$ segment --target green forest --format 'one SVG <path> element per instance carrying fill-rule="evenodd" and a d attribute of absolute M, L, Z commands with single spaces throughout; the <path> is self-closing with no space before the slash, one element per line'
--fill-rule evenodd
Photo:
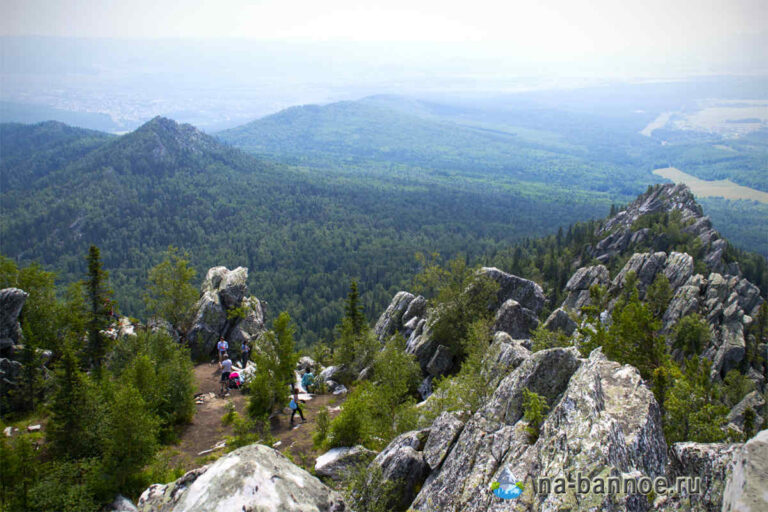
<path fill-rule="evenodd" d="M 105 267 L 110 270 L 120 312 L 140 318 L 147 316 L 141 294 L 149 270 L 171 244 L 187 252 L 200 280 L 210 266 L 249 267 L 249 288 L 275 312 L 289 309 L 297 323 L 297 338 L 302 346 L 330 339 L 346 284 L 354 278 L 361 284 L 361 305 L 369 318 L 377 314 L 420 267 L 414 255 L 437 253 L 448 259 L 460 254 L 471 263 L 490 262 L 513 245 L 557 232 L 560 227 L 606 215 L 611 204 L 626 203 L 659 179 L 649 171 L 671 163 L 705 179 L 725 177 L 761 189 L 766 150 L 762 131 L 728 143 L 738 151 L 711 150 L 717 136 L 671 138 L 666 146 L 637 132 L 655 115 L 615 113 L 596 100 L 594 113 L 555 106 L 537 98 L 487 104 L 418 101 L 399 97 L 379 96 L 358 101 L 296 107 L 212 136 L 158 117 L 130 134 L 119 137 L 51 122 L 36 125 L 0 124 L 2 218 L 0 222 L 1 252 L 21 264 L 37 261 L 67 284 L 85 271 L 80 255 L 93 242 L 101 248 Z M 768 254 L 765 204 L 709 198 L 701 201 L 716 226 L 736 247 Z"/>

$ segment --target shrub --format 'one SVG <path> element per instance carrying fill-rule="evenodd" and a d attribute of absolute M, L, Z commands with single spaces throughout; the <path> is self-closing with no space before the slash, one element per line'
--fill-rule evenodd
<path fill-rule="evenodd" d="M 531 334 L 532 344 L 532 351 L 535 352 L 542 350 L 558 347 L 565 347 L 570 345 L 570 339 L 566 334 L 561 331 L 551 331 L 540 324 Z"/>
<path fill-rule="evenodd" d="M 540 428 L 545 418 L 545 414 L 548 407 L 545 397 L 537 394 L 526 388 L 523 391 L 523 406 L 524 418 L 528 423 L 526 429 L 532 443 L 538 439 L 540 432 Z"/>
<path fill-rule="evenodd" d="M 708 324 L 696 313 L 692 313 L 682 318 L 675 327 L 673 331 L 673 347 L 682 351 L 684 355 L 688 356 L 699 355 L 708 342 L 711 336 Z"/>
<path fill-rule="evenodd" d="M 398 489 L 403 482 L 386 480 L 383 475 L 381 467 L 375 464 L 368 465 L 362 464 L 350 471 L 344 493 L 346 500 L 350 507 L 357 512 L 391 512 L 405 510 L 400 506 Z"/>

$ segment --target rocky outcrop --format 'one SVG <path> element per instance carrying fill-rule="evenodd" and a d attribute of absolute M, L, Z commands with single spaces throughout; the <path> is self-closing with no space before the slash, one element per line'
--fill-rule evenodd
<path fill-rule="evenodd" d="M 424 453 L 424 459 L 431 470 L 437 469 L 442 463 L 449 450 L 453 445 L 464 426 L 466 419 L 466 415 L 461 413 L 453 412 L 443 412 L 433 423 L 423 451 Z"/>
<path fill-rule="evenodd" d="M 138 510 L 134 504 L 128 499 L 122 495 L 118 495 L 115 499 L 110 505 L 108 509 L 113 512 L 138 512 Z"/>
<path fill-rule="evenodd" d="M 19 320 L 19 316 L 28 296 L 26 292 L 17 288 L 7 288 L 0 290 L 0 356 L 7 356 L 13 346 L 19 343 L 22 335 Z"/>
<path fill-rule="evenodd" d="M 194 359 L 203 359 L 214 354 L 216 342 L 221 335 L 229 342 L 231 355 L 237 355 L 242 341 L 253 343 L 264 330 L 264 313 L 262 303 L 254 297 L 249 297 L 247 285 L 248 268 L 239 267 L 231 271 L 223 267 L 213 267 L 207 273 L 201 288 L 201 296 L 194 309 L 192 326 L 186 334 L 186 339 Z"/>
<path fill-rule="evenodd" d="M 754 512 L 768 510 L 768 430 L 764 430 L 744 444 L 735 454 L 733 469 L 728 478 L 723 496 L 723 512 L 729 512 L 733 511 Z"/>
<path fill-rule="evenodd" d="M 502 331 L 507 333 L 513 338 L 517 339 L 530 338 L 531 332 L 538 327 L 539 322 L 536 314 L 531 310 L 524 307 L 519 303 L 513 299 L 507 299 L 501 306 L 496 313 L 493 327 L 493 331 Z"/>
<path fill-rule="evenodd" d="M 761 413 L 766 406 L 766 402 L 762 395 L 757 391 L 753 391 L 748 394 L 737 404 L 732 408 L 727 417 L 728 422 L 736 426 L 741 430 L 744 428 L 744 415 L 747 409 L 751 409 L 755 415 L 754 417 L 753 428 L 757 428 L 763 424 L 764 419 Z"/>
<path fill-rule="evenodd" d="M 317 475 L 330 478 L 334 480 L 342 480 L 348 477 L 350 472 L 354 470 L 361 464 L 368 464 L 376 455 L 377 453 L 358 445 L 353 447 L 345 447 L 333 448 L 317 458 L 315 465 L 315 472 Z"/>
<path fill-rule="evenodd" d="M 447 346 L 437 344 L 432 335 L 432 327 L 440 316 L 439 308 L 427 311 L 427 301 L 422 297 L 402 291 L 397 293 L 386 310 L 376 322 L 375 333 L 382 342 L 396 332 L 400 332 L 406 339 L 406 351 L 414 356 L 422 369 L 425 379 L 419 391 L 425 399 L 431 391 L 431 378 L 451 372 L 456 361 Z M 485 267 L 478 270 L 478 274 L 492 280 L 499 285 L 495 303 L 489 305 L 495 314 L 494 331 L 507 333 L 514 338 L 530 338 L 531 331 L 539 325 L 538 316 L 544 305 L 546 298 L 541 287 L 535 282 L 512 275 L 492 267 Z M 464 293 L 472 293 L 471 285 Z"/>
<path fill-rule="evenodd" d="M 400 291 L 395 296 L 390 304 L 378 320 L 374 328 L 374 332 L 378 339 L 383 343 L 398 331 L 403 332 L 403 318 L 411 303 L 415 298 L 415 296 L 405 291 Z"/>
<path fill-rule="evenodd" d="M 554 332 L 561 332 L 568 336 L 572 335 L 579 326 L 563 308 L 558 308 L 549 315 L 543 325 L 548 330 Z"/>
<path fill-rule="evenodd" d="M 479 273 L 495 281 L 499 286 L 495 308 L 499 307 L 510 299 L 517 302 L 523 307 L 531 311 L 536 315 L 540 313 L 544 305 L 546 298 L 540 285 L 534 282 L 502 271 L 494 267 L 484 267 L 480 269 Z"/>
<path fill-rule="evenodd" d="M 607 268 L 601 264 L 596 266 L 584 267 L 578 269 L 569 280 L 566 285 L 567 296 L 562 306 L 563 309 L 574 311 L 579 311 L 585 306 L 590 305 L 590 288 L 595 285 L 602 286 L 606 286 L 610 281 L 610 275 Z"/>
<path fill-rule="evenodd" d="M 634 368 L 609 361 L 596 349 L 588 359 L 580 358 L 575 348 L 556 348 L 527 355 L 497 335 L 495 360 L 508 359 L 503 353 L 525 356 L 522 362 L 503 377 L 484 406 L 466 420 L 461 413 L 443 413 L 432 423 L 422 454 L 429 474 L 410 507 L 422 511 L 549 510 L 648 510 L 648 499 L 643 495 L 576 494 L 572 489 L 560 494 L 535 490 L 540 478 L 574 477 L 579 471 L 593 479 L 656 477 L 666 474 L 667 452 L 662 433 L 658 404 Z M 549 408 L 538 439 L 532 444 L 523 417 L 522 399 L 525 388 L 546 397 Z M 502 501 L 491 492 L 489 485 L 505 472 L 519 476 L 525 490 L 515 501 Z M 400 437 L 380 454 L 397 452 L 403 445 L 402 437 L 414 439 L 416 432 Z M 419 460 L 417 442 L 410 445 L 417 454 L 409 452 L 408 459 Z"/>
<path fill-rule="evenodd" d="M 692 510 L 717 511 L 721 509 L 726 480 L 732 471 L 734 454 L 739 450 L 741 445 L 724 443 L 702 443 L 684 442 L 672 445 L 669 450 L 670 460 L 667 473 L 668 482 L 679 487 L 676 493 L 663 497 L 657 502 L 660 510 Z"/>
<path fill-rule="evenodd" d="M 371 462 L 371 466 L 377 466 L 381 469 L 384 482 L 393 482 L 397 484 L 398 502 L 398 508 L 405 509 L 415 496 L 417 489 L 421 486 L 430 470 L 421 451 L 430 432 L 429 430 L 404 433 L 397 437 Z"/>
<path fill-rule="evenodd" d="M 662 317 L 662 333 L 669 334 L 683 317 L 696 313 L 708 321 L 713 336 L 703 348 L 703 355 L 712 361 L 712 377 L 721 379 L 728 371 L 741 365 L 746 352 L 745 334 L 762 301 L 759 289 L 743 277 L 710 273 L 708 278 L 694 272 L 694 262 L 690 255 L 676 252 L 634 253 L 608 286 L 609 296 L 615 298 L 609 303 L 607 311 L 608 317 L 612 313 L 617 297 L 625 287 L 628 275 L 634 272 L 640 299 L 644 298 L 647 290 L 659 275 L 663 275 L 669 280 L 672 297 Z M 579 312 L 580 308 L 590 303 L 588 288 L 594 284 L 608 285 L 608 273 L 604 266 L 579 268 L 573 275 L 566 286 L 568 295 L 561 307 L 567 311 Z"/>
<path fill-rule="evenodd" d="M 336 512 L 343 512 L 346 508 L 340 496 L 323 484 L 316 478 L 294 464 L 276 450 L 259 444 L 254 444 L 236 450 L 222 457 L 210 465 L 188 473 L 175 482 L 164 485 L 155 484 L 142 493 L 137 505 L 140 512 L 180 512 L 261 510 Z"/>

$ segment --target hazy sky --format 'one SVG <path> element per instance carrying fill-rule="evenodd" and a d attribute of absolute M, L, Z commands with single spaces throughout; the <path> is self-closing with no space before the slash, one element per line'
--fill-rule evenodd
<path fill-rule="evenodd" d="M 461 0 L 390 0 L 373 2 L 360 0 L 138 0 L 1 0 L 0 33 L 4 35 L 29 35 L 136 38 L 218 38 L 227 37 L 284 40 L 375 41 L 439 41 L 488 43 L 489 51 L 513 54 L 525 54 L 538 58 L 632 55 L 637 56 L 662 56 L 668 53 L 750 51 L 751 41 L 764 40 L 768 23 L 768 1 L 764 0 L 534 0 Z"/>
<path fill-rule="evenodd" d="M 397 94 L 503 92 L 548 88 L 564 88 L 608 81 L 660 80 L 715 74 L 768 73 L 768 0 L 266 0 L 0 0 L 0 100 L 51 106 L 63 110 L 105 113 L 130 125 L 160 113 L 205 126 L 226 126 L 296 104 L 336 101 L 383 93 Z"/>

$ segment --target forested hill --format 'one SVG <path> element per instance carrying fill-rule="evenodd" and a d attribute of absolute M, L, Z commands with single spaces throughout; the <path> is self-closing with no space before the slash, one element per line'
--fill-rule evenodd
<path fill-rule="evenodd" d="M 709 104 L 717 89 L 690 91 L 667 84 L 656 87 L 639 85 L 624 89 L 599 88 L 569 91 L 544 91 L 483 97 L 452 97 L 446 94 L 429 97 L 376 96 L 353 101 L 295 107 L 216 134 L 220 139 L 254 155 L 289 164 L 390 180 L 418 177 L 424 181 L 453 184 L 461 182 L 541 195 L 561 194 L 626 204 L 660 178 L 651 171 L 672 166 L 703 180 L 729 179 L 742 185 L 766 191 L 765 157 L 768 131 L 763 130 L 735 137 L 703 130 L 697 125 L 672 125 L 647 136 L 640 132 L 661 114 L 689 104 L 690 114 Z M 765 227 L 768 205 L 744 198 L 730 201 L 719 197 L 697 197 L 720 231 L 738 247 L 768 255 L 768 232 Z M 734 111 L 733 116 L 747 115 Z M 716 183 L 709 193 L 718 190 Z"/>
<path fill-rule="evenodd" d="M 14 123 L 0 124 L 0 191 L 4 192 L 15 189 L 28 188 L 52 171 L 64 167 L 70 162 L 89 153 L 113 137 L 101 132 L 72 127 L 59 122 L 49 121 L 40 124 L 28 125 Z"/>
<path fill-rule="evenodd" d="M 293 164 L 346 169 L 356 173 L 380 170 L 384 173 L 399 173 L 405 168 L 431 176 L 483 180 L 493 179 L 496 183 L 512 185 L 545 184 L 550 187 L 575 188 L 584 191 L 605 192 L 629 200 L 655 179 L 646 172 L 620 162 L 611 162 L 588 154 L 587 148 L 541 130 L 497 129 L 478 123 L 462 124 L 452 117 L 435 115 L 439 108 L 401 98 L 385 99 L 375 97 L 356 101 L 345 101 L 322 106 L 312 105 L 294 107 L 217 134 L 224 141 L 251 153 Z"/>
<path fill-rule="evenodd" d="M 436 178 L 409 169 L 390 174 L 340 172 L 336 169 L 309 169 L 266 162 L 224 145 L 192 127 L 158 117 L 131 133 L 119 137 L 47 123 L 32 126 L 0 125 L 3 148 L 2 179 L 13 185 L 1 189 L 0 252 L 24 265 L 35 260 L 56 271 L 63 282 L 81 279 L 85 272 L 85 256 L 90 243 L 99 246 L 122 312 L 144 318 L 142 294 L 148 270 L 159 262 L 169 244 L 185 249 L 201 280 L 206 269 L 217 265 L 249 267 L 250 290 L 269 303 L 271 314 L 287 309 L 298 323 L 300 340 L 307 343 L 329 336 L 342 311 L 342 300 L 352 279 L 359 280 L 362 302 L 370 318 L 386 305 L 394 291 L 407 284 L 417 270 L 416 252 L 439 252 L 446 258 L 462 252 L 472 259 L 492 253 L 526 237 L 537 237 L 577 220 L 603 216 L 610 206 L 610 196 L 542 186 L 529 188 L 482 179 Z"/>

